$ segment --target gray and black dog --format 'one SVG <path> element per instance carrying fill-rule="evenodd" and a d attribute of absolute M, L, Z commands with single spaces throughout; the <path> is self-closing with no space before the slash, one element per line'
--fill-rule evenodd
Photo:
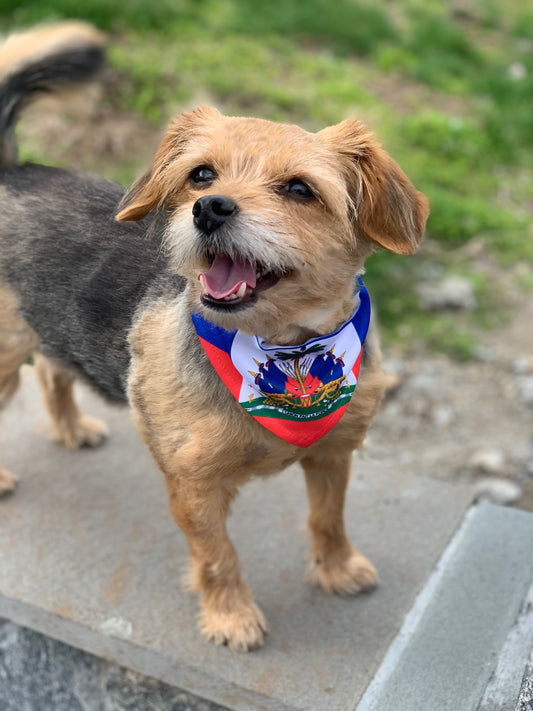
<path fill-rule="evenodd" d="M 68 365 L 111 401 L 127 403 L 126 382 L 130 358 L 127 337 L 135 309 L 148 289 L 164 277 L 166 270 L 161 248 L 161 234 L 150 217 L 142 223 L 121 223 L 114 220 L 118 205 L 125 192 L 124 187 L 95 176 L 34 164 L 18 164 L 14 130 L 22 108 L 42 94 L 90 79 L 100 68 L 104 59 L 103 38 L 92 27 L 77 23 L 66 23 L 23 35 L 33 37 L 27 58 L 29 38 L 19 47 L 22 60 L 0 68 L 0 200 L 3 208 L 0 226 L 0 321 L 4 334 L 6 323 L 12 316 L 8 305 L 17 302 L 17 312 L 39 337 L 39 351 L 45 356 Z M 29 339 L 16 328 L 22 340 L 15 356 L 2 341 L 0 345 L 0 403 L 4 404 L 7 394 L 13 390 L 19 365 L 30 353 L 23 342 Z M 179 289 L 183 281 L 174 276 L 174 287 Z"/>
<path fill-rule="evenodd" d="M 200 629 L 212 641 L 243 652 L 261 646 L 268 626 L 241 574 L 238 556 L 226 530 L 226 519 L 239 487 L 255 475 L 270 475 L 299 460 L 304 470 L 310 510 L 310 581 L 329 592 L 354 595 L 377 585 L 377 574 L 371 562 L 350 544 L 345 532 L 343 508 L 354 448 L 361 446 L 385 389 L 379 345 L 369 318 L 369 299 L 359 277 L 375 244 L 402 255 L 413 253 L 422 238 L 428 211 L 427 201 L 363 125 L 352 119 L 312 134 L 296 126 L 249 118 L 227 117 L 208 107 L 186 112 L 172 121 L 149 169 L 129 190 L 92 176 L 31 164 L 17 164 L 14 128 L 21 109 L 38 94 L 91 77 L 103 60 L 102 38 L 93 28 L 71 23 L 12 37 L 0 50 L 0 406 L 5 405 L 18 386 L 19 367 L 32 355 L 57 438 L 70 447 L 98 444 L 108 434 L 104 424 L 78 411 L 72 395 L 73 378 L 80 375 L 110 401 L 130 403 L 135 424 L 166 478 L 172 514 L 187 538 L 192 562 L 190 586 L 202 594 Z M 14 488 L 16 476 L 0 468 L 0 493 Z M 341 371 L 319 379 L 312 367 L 331 362 Z M 262 385 L 260 373 L 273 371 L 275 357 L 279 383 Z M 285 352 L 294 365 L 282 365 Z"/>

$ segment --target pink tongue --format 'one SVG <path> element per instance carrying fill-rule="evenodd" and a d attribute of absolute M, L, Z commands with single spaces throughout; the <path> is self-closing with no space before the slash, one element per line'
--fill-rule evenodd
<path fill-rule="evenodd" d="M 238 291 L 239 288 L 244 281 L 252 290 L 256 285 L 256 269 L 249 261 L 241 261 L 233 262 L 228 256 L 222 255 L 218 255 L 215 259 L 209 270 L 205 273 L 200 275 L 203 279 L 203 283 L 210 296 L 216 299 L 221 299 Z"/>

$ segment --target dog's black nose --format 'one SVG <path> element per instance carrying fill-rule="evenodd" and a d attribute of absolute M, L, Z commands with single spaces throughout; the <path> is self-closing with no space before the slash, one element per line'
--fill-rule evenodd
<path fill-rule="evenodd" d="M 217 195 L 209 195 L 200 198 L 195 202 L 192 209 L 195 225 L 206 234 L 209 235 L 222 225 L 227 219 L 237 211 L 237 205 L 232 199 L 225 196 Z"/>

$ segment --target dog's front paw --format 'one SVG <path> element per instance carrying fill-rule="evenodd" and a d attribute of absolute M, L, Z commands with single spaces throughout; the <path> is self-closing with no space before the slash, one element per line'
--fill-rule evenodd
<path fill-rule="evenodd" d="M 0 467 L 0 496 L 11 492 L 15 489 L 18 481 L 18 477 L 7 470 Z"/>
<path fill-rule="evenodd" d="M 250 602 L 244 606 L 240 604 L 238 611 L 226 612 L 204 606 L 200 618 L 200 628 L 202 633 L 211 641 L 218 645 L 226 645 L 234 652 L 245 652 L 255 650 L 263 645 L 264 635 L 268 630 L 268 626 L 262 613 L 254 603 Z"/>
<path fill-rule="evenodd" d="M 378 585 L 378 575 L 376 569 L 369 560 L 358 552 L 353 549 L 348 556 L 339 557 L 331 556 L 328 560 L 317 557 L 311 561 L 309 572 L 309 579 L 312 584 L 321 586 L 325 591 L 342 595 L 355 595 L 361 592 L 370 591 Z"/>
<path fill-rule="evenodd" d="M 75 420 L 70 422 L 65 426 L 56 427 L 52 437 L 53 441 L 62 442 L 69 449 L 75 450 L 83 446 L 96 447 L 103 443 L 109 434 L 109 430 L 107 426 L 103 421 L 85 414 L 81 414 Z"/>

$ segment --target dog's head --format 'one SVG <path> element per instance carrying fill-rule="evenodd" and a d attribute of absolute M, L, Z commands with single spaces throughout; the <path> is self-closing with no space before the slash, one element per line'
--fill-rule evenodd
<path fill-rule="evenodd" d="M 133 185 L 122 204 L 117 220 L 140 220 L 153 210 L 164 210 L 168 215 L 166 239 L 174 268 L 191 282 L 193 307 L 205 317 L 229 330 L 238 328 L 279 343 L 303 341 L 311 335 L 327 333 L 349 317 L 354 305 L 354 281 L 374 243 L 396 253 L 409 254 L 415 251 L 422 237 L 428 212 L 427 201 L 359 121 L 347 121 L 312 135 L 298 127 L 251 118 L 226 117 L 213 109 L 200 109 L 179 116 L 171 125 L 157 153 L 152 168 Z"/>

